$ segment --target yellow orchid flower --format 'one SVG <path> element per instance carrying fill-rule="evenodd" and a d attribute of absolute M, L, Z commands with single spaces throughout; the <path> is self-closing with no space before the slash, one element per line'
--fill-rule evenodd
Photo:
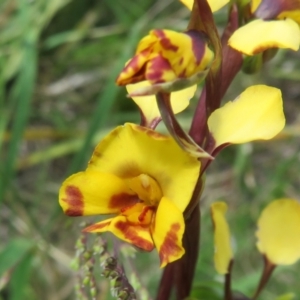
<path fill-rule="evenodd" d="M 276 135 L 282 130 L 285 124 L 285 119 L 283 111 L 283 106 L 281 94 L 279 89 L 262 85 L 256 85 L 248 88 L 236 99 L 227 103 L 222 107 L 214 111 L 210 116 L 208 120 L 208 124 L 209 130 L 215 142 L 214 149 L 215 149 L 222 145 L 231 144 L 239 144 L 261 139 L 266 140 L 273 138 Z"/>
<path fill-rule="evenodd" d="M 212 11 L 213 12 L 214 12 L 220 9 L 228 3 L 229 3 L 229 0 L 207 0 L 208 4 L 209 4 Z M 194 0 L 179 0 L 191 11 L 193 6 Z"/>
<path fill-rule="evenodd" d="M 135 56 L 128 62 L 118 77 L 116 81 L 118 85 L 124 85 L 131 84 L 147 80 L 152 85 L 148 88 L 144 88 L 140 91 L 132 92 L 130 96 L 138 96 L 154 94 L 161 90 L 170 92 L 182 89 L 195 84 L 205 76 L 214 57 L 213 53 L 209 48 L 204 34 L 196 31 L 189 31 L 184 33 L 180 33 L 169 30 L 152 30 L 147 36 L 142 39 L 138 45 Z"/>
<path fill-rule="evenodd" d="M 300 257 L 300 203 L 296 200 L 284 198 L 285 199 L 279 199 L 272 202 L 264 209 L 258 221 L 258 230 L 256 234 L 258 240 L 257 243 L 258 250 L 266 256 L 270 262 L 276 265 L 289 265 L 295 263 Z"/>
<path fill-rule="evenodd" d="M 148 96 L 132 96 L 133 101 L 137 104 L 140 109 L 144 119 L 146 120 L 145 124 L 151 126 L 150 124 L 157 121 L 161 119 L 159 110 L 157 104 L 156 98 L 153 94 Z M 187 88 L 171 93 L 171 103 L 174 115 L 182 111 L 189 106 L 189 100 L 193 97 L 197 89 L 197 85 L 194 85 Z M 135 84 L 127 85 L 126 88 L 130 97 L 130 93 L 140 88 L 145 86 L 149 87 L 151 85 L 148 81 L 144 81 Z"/>
<path fill-rule="evenodd" d="M 227 209 L 227 204 L 224 202 L 216 202 L 211 205 L 211 215 L 214 227 L 214 249 L 215 247 L 214 260 L 215 268 L 219 274 L 227 274 L 229 270 L 230 263 L 233 258 L 233 252 L 231 247 L 230 238 L 230 232 L 228 224 L 226 220 L 225 216 Z"/>
<path fill-rule="evenodd" d="M 116 214 L 113 217 L 85 228 L 84 232 L 102 232 L 109 231 L 119 238 L 146 251 L 152 251 L 155 246 L 158 251 L 161 263 L 161 267 L 180 258 L 186 252 L 182 246 L 182 237 L 185 226 L 183 213 L 190 200 L 199 175 L 200 167 L 200 162 L 181 149 L 172 138 L 138 125 L 126 124 L 116 128 L 101 141 L 96 148 L 86 170 L 73 175 L 66 179 L 62 185 L 59 195 L 59 202 L 65 213 L 70 216 L 80 216 L 104 214 Z"/>
<path fill-rule="evenodd" d="M 232 34 L 228 42 L 231 47 L 249 56 L 257 54 L 271 48 L 284 48 L 291 49 L 295 51 L 299 50 L 300 40 L 300 30 L 299 26 L 300 22 L 300 0 L 286 0 L 282 1 L 276 0 L 256 0 L 251 2 L 251 8 L 252 12 L 258 19 L 251 22 L 240 28 Z"/>

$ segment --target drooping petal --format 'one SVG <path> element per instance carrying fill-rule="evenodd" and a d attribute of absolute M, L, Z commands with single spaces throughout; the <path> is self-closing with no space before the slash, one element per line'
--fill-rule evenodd
<path fill-rule="evenodd" d="M 295 263 L 300 257 L 300 204 L 298 201 L 291 199 L 280 199 L 270 203 L 263 211 L 258 221 L 258 231 L 256 232 L 257 240 L 257 246 L 260 252 L 267 256 L 268 259 L 273 263 L 277 265 L 289 265 Z"/>
<path fill-rule="evenodd" d="M 131 97 L 137 105 L 138 105 L 147 121 L 147 124 L 149 124 L 156 119 L 160 118 L 160 113 L 158 109 L 155 96 L 151 95 L 152 96 Z M 171 102 L 174 114 L 176 114 L 184 110 L 189 105 L 189 101 L 194 95 L 198 86 L 194 85 L 193 86 L 171 93 Z M 144 81 L 136 84 L 128 85 L 127 84 L 126 88 L 129 94 L 142 87 L 148 86 L 152 85 L 148 81 Z"/>
<path fill-rule="evenodd" d="M 226 220 L 225 216 L 227 209 L 227 204 L 224 202 L 217 202 L 211 205 L 211 215 L 214 227 L 214 246 L 215 250 L 214 257 L 215 268 L 219 274 L 224 274 L 228 273 L 228 269 L 231 261 L 233 257 L 233 253 L 230 242 L 230 232 L 228 224 Z"/>
<path fill-rule="evenodd" d="M 214 111 L 208 119 L 208 126 L 210 131 L 216 142 L 216 148 L 220 145 L 229 143 L 236 144 L 244 143 L 259 139 L 266 140 L 273 138 L 276 135 L 282 130 L 285 124 L 285 118 L 283 112 L 283 106 L 280 89 L 275 88 L 262 85 L 256 85 L 248 88 L 236 99 L 227 103 L 222 107 Z"/>
<path fill-rule="evenodd" d="M 163 197 L 158 207 L 155 218 L 155 221 L 152 234 L 155 245 L 159 253 L 161 267 L 180 258 L 186 252 L 182 246 L 182 238 L 184 231 L 185 225 L 183 215 L 181 211 L 174 205 L 172 201 L 165 197 Z"/>
<path fill-rule="evenodd" d="M 181 211 L 185 209 L 190 200 L 193 191 L 200 171 L 200 163 L 196 158 L 192 157 L 178 146 L 176 142 L 170 137 L 161 134 L 155 131 L 133 124 L 128 123 L 123 126 L 119 126 L 98 144 L 89 163 L 88 169 L 97 170 L 101 172 L 113 174 L 121 178 L 130 178 L 138 176 L 141 174 L 146 174 L 156 180 L 162 191 L 162 194 L 172 200 Z"/>
<path fill-rule="evenodd" d="M 249 55 L 253 55 L 261 52 L 268 49 L 273 48 L 287 48 L 296 51 L 299 49 L 300 41 L 300 30 L 298 24 L 291 19 L 271 21 L 264 21 L 259 19 L 249 23 L 235 31 L 231 37 L 228 42 L 231 47 L 245 54 Z"/>
<path fill-rule="evenodd" d="M 83 172 L 76 173 L 65 180 L 62 185 L 59 192 L 59 202 L 65 213 L 70 216 L 77 216 L 118 213 L 122 207 L 132 205 L 138 201 L 138 198 L 134 192 L 126 186 L 125 182 L 120 178 L 112 174 L 100 172 L 95 170 L 87 170 Z"/>
<path fill-rule="evenodd" d="M 230 1 L 228 0 L 208 0 L 208 2 L 212 11 L 213 12 L 214 12 L 220 9 L 224 6 Z M 194 1 L 195 0 L 179 0 L 185 5 L 186 5 L 189 10 L 192 10 L 193 5 Z"/>

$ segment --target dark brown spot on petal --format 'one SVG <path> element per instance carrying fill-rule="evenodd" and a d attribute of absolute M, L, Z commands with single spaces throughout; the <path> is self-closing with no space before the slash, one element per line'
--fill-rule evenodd
<path fill-rule="evenodd" d="M 167 136 L 160 133 L 156 131 L 149 129 L 149 128 L 137 125 L 133 128 L 137 130 L 135 131 L 139 131 L 144 132 L 151 137 L 155 138 L 156 139 L 165 139 L 169 138 Z"/>
<path fill-rule="evenodd" d="M 160 45 L 166 50 L 168 50 L 176 52 L 178 50 L 178 46 L 177 46 L 173 44 L 172 43 L 170 39 L 166 37 L 165 32 L 162 30 L 153 30 L 154 34 L 159 38 Z"/>
<path fill-rule="evenodd" d="M 204 34 L 200 32 L 193 30 L 191 30 L 185 33 L 191 37 L 192 43 L 192 50 L 196 59 L 196 63 L 199 64 L 200 64 L 203 58 L 205 50 L 205 46 L 207 43 L 207 41 Z"/>
<path fill-rule="evenodd" d="M 149 228 L 145 228 L 141 226 L 134 226 L 126 222 L 120 221 L 118 221 L 114 226 L 122 232 L 123 232 L 125 238 L 131 241 L 131 243 L 140 248 L 146 251 L 152 251 L 154 247 L 154 244 L 143 238 L 139 236 L 138 237 L 138 232 L 141 231 L 148 231 L 149 233 Z"/>
<path fill-rule="evenodd" d="M 172 256 L 176 255 L 177 253 L 183 251 L 180 249 L 182 248 L 177 245 L 178 241 L 178 237 L 177 232 L 178 232 L 180 228 L 180 224 L 179 223 L 176 223 L 172 224 L 171 228 L 168 232 L 162 245 L 159 252 L 159 255 L 161 263 L 169 261 L 169 257 Z"/>
<path fill-rule="evenodd" d="M 96 156 L 98 158 L 102 156 L 102 153 L 100 151 L 96 150 L 93 152 L 93 156 Z"/>
<path fill-rule="evenodd" d="M 139 202 L 139 199 L 137 195 L 132 195 L 124 193 L 120 193 L 122 194 L 118 194 L 111 197 L 113 198 L 110 199 L 108 207 L 113 209 L 114 208 L 120 208 L 129 207 Z"/>
<path fill-rule="evenodd" d="M 142 222 L 144 221 L 147 214 L 148 213 L 153 213 L 155 211 L 156 207 L 154 206 L 146 206 L 144 207 L 143 207 L 142 211 L 139 216 L 138 218 L 139 222 L 143 223 Z"/>
<path fill-rule="evenodd" d="M 84 207 L 84 203 L 83 201 L 84 199 L 82 194 L 78 187 L 70 185 L 66 187 L 66 197 L 68 197 L 61 200 L 67 203 L 69 207 L 66 209 L 65 214 L 69 216 L 81 216 L 83 215 Z"/>
<path fill-rule="evenodd" d="M 148 60 L 148 58 L 152 51 L 151 49 L 145 49 L 133 57 L 120 74 L 116 81 L 118 85 L 123 85 L 132 84 L 141 81 L 145 80 L 145 70 Z M 133 74 L 129 77 L 125 78 L 123 77 L 122 79 L 122 75 L 128 73 L 132 73 L 132 69 L 133 70 Z"/>
<path fill-rule="evenodd" d="M 154 84 L 161 83 L 165 82 L 165 79 L 163 77 L 164 72 L 168 72 L 172 71 L 174 74 L 174 81 L 176 78 L 176 76 L 171 66 L 169 61 L 165 58 L 158 54 L 157 56 L 151 59 L 147 65 L 146 73 L 145 74 L 145 78 L 150 81 Z"/>
<path fill-rule="evenodd" d="M 99 224 L 94 224 L 83 229 L 82 231 L 85 232 L 90 232 L 94 231 L 99 230 L 105 227 L 111 223 L 111 219 L 110 221 L 98 223 Z"/>

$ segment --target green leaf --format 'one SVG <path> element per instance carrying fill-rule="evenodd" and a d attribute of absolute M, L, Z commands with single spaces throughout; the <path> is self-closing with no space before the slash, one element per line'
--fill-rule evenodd
<path fill-rule="evenodd" d="M 10 287 L 9 292 L 10 296 L 9 300 L 17 300 L 28 299 L 26 296 L 26 289 L 28 286 L 28 282 L 30 277 L 30 273 L 32 269 L 32 261 L 33 257 L 32 253 L 27 254 L 24 258 L 15 268 L 10 281 Z"/>
<path fill-rule="evenodd" d="M 4 247 L 0 253 L 0 278 L 9 270 L 22 260 L 22 258 L 35 246 L 34 242 L 24 238 L 16 238 L 12 240 Z"/>

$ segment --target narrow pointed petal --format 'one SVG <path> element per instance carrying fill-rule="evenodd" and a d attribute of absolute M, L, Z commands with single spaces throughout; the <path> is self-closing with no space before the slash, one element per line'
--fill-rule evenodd
<path fill-rule="evenodd" d="M 185 251 L 182 245 L 182 238 L 184 231 L 185 225 L 183 215 L 181 211 L 176 207 L 172 201 L 165 197 L 164 196 L 161 200 L 156 213 L 155 222 L 152 234 L 155 245 L 159 253 L 161 267 L 163 267 L 167 264 L 181 258 Z"/>
<path fill-rule="evenodd" d="M 281 94 L 279 89 L 262 85 L 256 85 L 248 88 L 236 99 L 227 103 L 222 107 L 212 113 L 208 120 L 208 127 L 216 143 L 215 148 L 223 144 L 237 144 L 244 143 L 256 140 L 267 140 L 272 138 L 282 130 L 285 124 L 285 118 L 283 112 L 283 106 Z"/>
<path fill-rule="evenodd" d="M 231 47 L 243 53 L 251 56 L 271 48 L 287 48 L 296 51 L 299 49 L 300 41 L 300 30 L 298 24 L 291 19 L 270 21 L 264 21 L 260 19 L 253 21 L 238 29 L 231 37 L 228 42 Z"/>
<path fill-rule="evenodd" d="M 224 6 L 230 1 L 228 0 L 208 0 L 208 2 L 212 11 L 213 12 L 214 12 L 220 9 Z M 194 0 L 179 0 L 191 11 L 193 6 Z"/>
<path fill-rule="evenodd" d="M 183 212 L 189 202 L 199 175 L 200 167 L 200 163 L 196 158 L 192 157 L 178 146 L 176 142 L 171 137 L 163 135 L 155 131 L 133 124 L 126 124 L 116 128 L 105 138 L 98 144 L 89 163 L 88 169 L 96 170 L 101 172 L 114 174 L 118 177 L 126 179 L 131 177 L 135 177 L 141 174 L 146 174 L 156 180 L 162 190 L 162 194 L 171 199 Z"/>
<path fill-rule="evenodd" d="M 83 229 L 83 232 L 87 232 L 96 233 L 105 232 L 109 230 L 109 225 L 110 227 L 111 221 L 115 218 L 112 218 L 105 220 L 94 224 L 87 227 Z"/>
<path fill-rule="evenodd" d="M 256 232 L 257 240 L 257 246 L 260 252 L 264 254 L 273 264 L 280 265 L 289 265 L 295 263 L 300 257 L 300 204 L 298 201 L 291 199 L 279 199 L 269 204 L 263 211 L 258 221 L 258 231 Z"/>
<path fill-rule="evenodd" d="M 156 103 L 156 99 L 154 95 L 146 96 L 132 97 L 133 101 L 138 105 L 143 114 L 143 115 L 147 122 L 147 124 L 151 124 L 155 120 L 160 117 L 160 113 Z M 179 113 L 188 107 L 190 99 L 193 97 L 196 91 L 197 87 L 198 86 L 194 85 L 193 86 L 171 93 L 171 103 L 174 114 Z M 127 92 L 128 90 L 129 95 L 140 88 L 149 86 L 150 88 L 151 84 L 147 81 L 143 81 L 136 84 L 128 85 L 126 86 Z"/>
<path fill-rule="evenodd" d="M 116 216 L 112 221 L 109 226 L 108 231 L 112 232 L 116 236 L 121 239 L 127 242 L 136 246 L 137 247 L 146 251 L 152 251 L 154 248 L 154 244 L 151 236 L 150 231 L 148 226 L 143 226 L 129 222 L 126 216 Z"/>
<path fill-rule="evenodd" d="M 112 174 L 104 173 L 93 170 L 88 170 L 86 171 L 77 173 L 71 176 L 64 181 L 59 192 L 59 202 L 65 213 L 70 216 L 77 216 L 90 215 L 118 213 L 122 207 L 132 205 L 138 201 L 137 196 L 128 188 L 123 180 Z"/>
<path fill-rule="evenodd" d="M 217 202 L 211 205 L 211 214 L 212 220 L 214 227 L 214 245 L 215 249 L 214 260 L 216 270 L 220 274 L 227 274 L 228 272 L 230 263 L 233 258 L 233 254 L 230 242 L 230 232 L 228 224 L 226 220 L 225 216 L 227 209 L 227 204 L 224 202 Z"/>

